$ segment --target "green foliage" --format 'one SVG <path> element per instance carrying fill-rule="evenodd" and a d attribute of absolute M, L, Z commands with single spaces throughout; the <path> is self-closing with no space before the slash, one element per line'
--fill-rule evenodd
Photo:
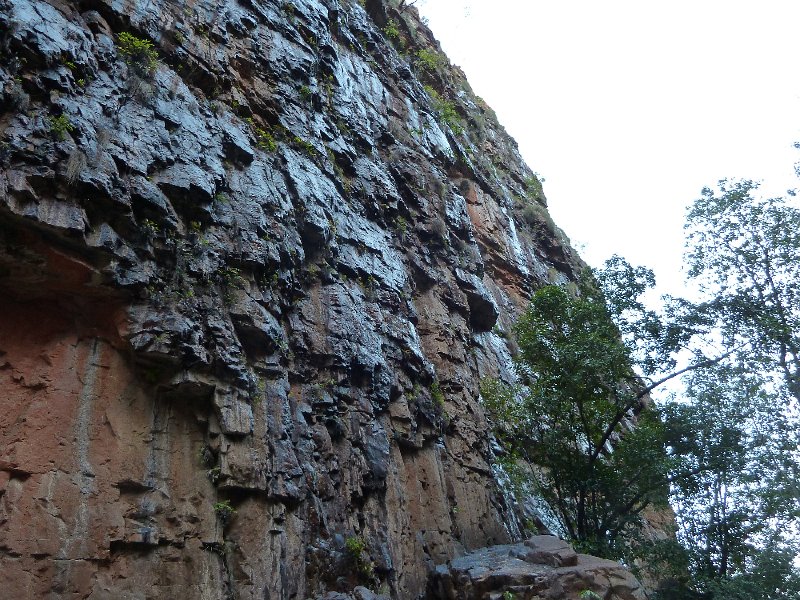
<path fill-rule="evenodd" d="M 345 541 L 345 549 L 350 556 L 358 560 L 366 550 L 366 544 L 362 537 L 356 536 L 350 536 Z"/>
<path fill-rule="evenodd" d="M 157 222 L 145 218 L 142 222 L 142 228 L 145 233 L 148 237 L 153 238 L 157 236 L 160 232 L 160 228 Z"/>
<path fill-rule="evenodd" d="M 75 126 L 71 123 L 66 115 L 62 113 L 62 114 L 56 117 L 49 117 L 49 126 L 50 132 L 54 134 L 59 140 L 64 140 L 67 134 L 72 132 L 75 130 Z"/>
<path fill-rule="evenodd" d="M 629 353 L 646 376 L 675 369 L 677 364 L 676 353 L 687 347 L 694 336 L 708 331 L 711 321 L 688 302 L 675 298 L 664 298 L 666 314 L 662 315 L 646 307 L 640 297 L 655 285 L 655 278 L 652 270 L 642 267 L 634 267 L 621 257 L 615 255 L 605 263 L 605 268 L 594 273 L 605 296 L 607 304 Z M 707 359 L 701 354 L 697 354 L 695 364 Z"/>
<path fill-rule="evenodd" d="M 398 216 L 395 220 L 395 225 L 398 232 L 400 236 L 401 240 L 404 239 L 408 230 L 408 223 L 406 219 L 402 216 Z"/>
<path fill-rule="evenodd" d="M 454 103 L 444 98 L 432 87 L 425 85 L 424 89 L 431 99 L 433 108 L 439 117 L 442 123 L 446 124 L 455 134 L 461 134 L 463 131 L 463 122 L 456 108 Z"/>
<path fill-rule="evenodd" d="M 231 518 L 235 515 L 236 511 L 231 504 L 229 500 L 224 500 L 213 504 L 213 509 L 220 521 L 223 525 L 227 524 Z"/>
<path fill-rule="evenodd" d="M 540 198 L 544 197 L 543 189 L 542 185 L 545 181 L 543 177 L 542 177 L 537 174 L 534 175 L 525 179 L 524 183 L 527 194 L 535 198 Z"/>
<path fill-rule="evenodd" d="M 216 272 L 216 276 L 223 289 L 223 298 L 226 303 L 231 303 L 234 299 L 234 290 L 243 288 L 245 284 L 245 280 L 241 273 L 240 269 L 234 267 L 226 266 L 221 268 Z"/>
<path fill-rule="evenodd" d="M 433 402 L 434 406 L 440 409 L 444 406 L 445 398 L 440 385 L 438 381 L 434 381 L 431 385 L 430 390 L 431 394 L 431 398 Z"/>
<path fill-rule="evenodd" d="M 384 34 L 388 37 L 391 41 L 396 42 L 400 39 L 400 33 L 399 24 L 395 20 L 390 18 L 387 22 L 383 29 Z"/>
<path fill-rule="evenodd" d="M 556 286 L 546 286 L 535 292 L 529 308 L 515 327 L 519 351 L 517 371 L 523 385 L 513 388 L 496 381 L 485 381 L 481 393 L 498 437 L 516 460 L 542 468 L 529 468 L 535 487 L 556 511 L 565 532 L 582 547 L 602 556 L 620 557 L 624 546 L 621 542 L 637 528 L 640 513 L 650 505 L 666 503 L 669 460 L 664 451 L 664 429 L 655 411 L 642 410 L 641 395 L 626 352 L 600 293 L 586 281 L 575 296 Z"/>
<path fill-rule="evenodd" d="M 547 210 L 535 200 L 529 200 L 524 203 L 522 210 L 523 220 L 531 227 L 535 230 L 544 230 L 551 233 L 556 231 L 556 226 Z"/>
<path fill-rule="evenodd" d="M 151 76 L 157 67 L 158 63 L 158 54 L 153 45 L 149 40 L 138 38 L 127 32 L 122 32 L 117 37 L 117 48 L 127 65 L 131 68 L 139 75 L 143 77 Z"/>
<path fill-rule="evenodd" d="M 447 60 L 446 56 L 436 51 L 424 49 L 420 49 L 416 53 L 415 63 L 424 71 L 431 75 L 437 73 L 447 65 Z"/>
<path fill-rule="evenodd" d="M 799 597 L 800 575 L 792 563 L 799 547 L 787 532 L 796 531 L 800 512 L 797 409 L 800 394 L 800 210 L 782 198 L 761 198 L 753 181 L 722 182 L 717 190 L 706 189 L 688 211 L 686 224 L 689 274 L 705 296 L 699 303 L 666 297 L 661 312 L 649 310 L 637 296 L 653 284 L 652 272 L 631 266 L 616 256 L 598 276 L 625 342 L 646 375 L 659 368 L 676 368 L 676 352 L 688 348 L 693 356 L 687 368 L 682 398 L 663 407 L 667 446 L 671 462 L 671 494 L 680 527 L 678 536 L 683 545 L 683 560 L 694 581 L 682 581 L 673 574 L 673 586 L 660 591 L 659 600 L 702 598 L 748 600 Z"/>
<path fill-rule="evenodd" d="M 366 551 L 367 549 L 366 543 L 362 537 L 358 536 L 350 536 L 345 541 L 345 550 L 348 556 L 355 566 L 359 574 L 367 579 L 371 579 L 374 575 L 374 564 L 368 559 Z"/>
<path fill-rule="evenodd" d="M 779 535 L 800 517 L 800 498 L 797 493 L 800 470 L 793 454 L 798 446 L 798 432 L 784 412 L 776 390 L 760 375 L 739 364 L 694 372 L 687 384 L 686 395 L 692 402 L 671 404 L 666 408 L 672 451 L 677 461 L 675 471 L 684 475 L 676 477 L 672 492 L 680 523 L 679 537 L 684 543 L 692 572 L 705 589 L 710 589 L 732 579 L 744 581 L 753 574 L 753 559 L 762 555 L 757 549 L 786 547 Z"/>
<path fill-rule="evenodd" d="M 252 118 L 247 118 L 246 121 L 251 127 L 255 136 L 258 148 L 271 152 L 275 152 L 277 149 L 277 142 L 272 132 L 266 130 L 256 125 Z"/>
<path fill-rule="evenodd" d="M 751 181 L 729 182 L 725 180 L 719 182 L 719 191 L 704 188 L 701 197 L 689 209 L 686 222 L 689 274 L 711 296 L 704 307 L 728 347 L 742 349 L 736 354 L 757 368 L 774 369 L 783 379 L 792 397 L 800 402 L 800 210 L 780 198 L 762 198 L 757 195 L 758 184 Z"/>
<path fill-rule="evenodd" d="M 311 157 L 315 157 L 317 153 L 316 147 L 309 141 L 302 138 L 298 136 L 294 136 L 292 139 L 293 144 L 298 147 Z"/>
<path fill-rule="evenodd" d="M 800 574 L 793 564 L 798 552 L 798 547 L 783 543 L 767 547 L 755 554 L 745 569 L 730 576 L 706 582 L 705 587 L 714 600 L 795 600 L 800 597 Z"/>
<path fill-rule="evenodd" d="M 221 468 L 218 466 L 216 466 L 206 471 L 206 475 L 213 485 L 217 485 L 221 477 Z M 215 512 L 216 510 L 216 504 L 215 506 Z"/>

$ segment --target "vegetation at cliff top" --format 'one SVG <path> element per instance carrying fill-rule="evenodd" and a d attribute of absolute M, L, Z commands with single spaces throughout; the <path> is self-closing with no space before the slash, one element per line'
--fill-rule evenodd
<path fill-rule="evenodd" d="M 564 532 L 582 549 L 632 562 L 642 555 L 664 582 L 659 599 L 752 599 L 793 598 L 800 594 L 800 576 L 792 564 L 798 550 L 795 534 L 800 520 L 800 477 L 798 412 L 800 383 L 800 211 L 782 198 L 760 198 L 755 183 L 721 181 L 717 190 L 706 189 L 686 214 L 689 276 L 705 294 L 699 302 L 666 296 L 659 310 L 648 309 L 639 297 L 654 284 L 653 272 L 615 257 L 604 268 L 567 289 L 547 285 L 535 293 L 529 309 L 516 325 L 518 382 L 484 381 L 482 395 L 506 454 L 504 464 L 551 505 Z M 678 545 L 648 543 L 641 535 L 641 515 L 649 508 L 669 502 L 678 514 Z M 680 377 L 684 390 L 656 406 L 649 399 L 649 391 Z"/>

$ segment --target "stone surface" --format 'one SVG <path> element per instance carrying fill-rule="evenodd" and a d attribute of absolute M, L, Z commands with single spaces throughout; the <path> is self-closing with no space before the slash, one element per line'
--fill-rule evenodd
<path fill-rule="evenodd" d="M 615 562 L 586 555 L 576 554 L 568 544 L 552 536 L 535 536 L 521 544 L 493 546 L 469 553 L 437 567 L 431 581 L 428 597 L 432 599 L 451 600 L 493 600 L 502 598 L 509 593 L 518 600 L 581 600 L 590 592 L 605 600 L 645 600 L 646 596 L 641 586 L 627 569 Z"/>
<path fill-rule="evenodd" d="M 507 330 L 537 284 L 573 278 L 582 265 L 549 217 L 535 178 L 494 116 L 445 57 L 435 71 L 420 65 L 418 51 L 441 52 L 414 9 L 375 0 L 212 1 L 91 1 L 0 0 L 0 427 L 0 589 L 9 598 L 163 598 L 186 599 L 309 598 L 321 596 L 417 598 L 425 593 L 430 569 L 470 550 L 519 538 L 519 520 L 493 475 L 491 443 L 477 390 L 482 376 L 510 373 L 511 349 L 500 331 Z M 122 31 L 152 41 L 159 63 L 150 76 L 116 45 Z M 426 85 L 451 102 L 461 124 L 443 120 Z M 355 562 L 346 549 L 347 539 L 363 540 L 363 555 Z M 390 18 L 399 26 L 396 40 L 384 34 Z"/>

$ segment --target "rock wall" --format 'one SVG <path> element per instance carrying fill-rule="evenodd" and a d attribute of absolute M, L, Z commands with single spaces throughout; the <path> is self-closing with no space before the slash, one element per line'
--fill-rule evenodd
<path fill-rule="evenodd" d="M 476 548 L 520 538 L 518 522 L 492 475 L 492 450 L 477 388 L 482 376 L 508 373 L 511 349 L 505 333 L 536 284 L 572 279 L 582 265 L 548 215 L 540 184 L 488 107 L 472 93 L 461 72 L 449 63 L 414 9 L 376 0 L 196 0 L 0 0 L 0 580 L 8 598 L 308 598 L 364 586 L 393 598 L 421 598 L 433 567 Z"/>

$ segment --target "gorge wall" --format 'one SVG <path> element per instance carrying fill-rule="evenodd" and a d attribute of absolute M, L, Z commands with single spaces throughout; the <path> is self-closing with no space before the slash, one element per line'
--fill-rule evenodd
<path fill-rule="evenodd" d="M 542 188 L 491 111 L 470 89 L 461 71 L 450 65 L 414 9 L 379 0 L 194 0 L 0 0 L 0 587 L 7 598 L 309 598 L 362 585 L 394 598 L 420 598 L 435 566 L 480 547 L 517 541 L 523 533 L 494 476 L 489 432 L 478 396 L 481 377 L 508 373 L 512 349 L 505 333 L 537 284 L 574 279 L 582 264 L 547 214 Z M 144 39 L 152 42 L 159 62 L 151 64 Z"/>

